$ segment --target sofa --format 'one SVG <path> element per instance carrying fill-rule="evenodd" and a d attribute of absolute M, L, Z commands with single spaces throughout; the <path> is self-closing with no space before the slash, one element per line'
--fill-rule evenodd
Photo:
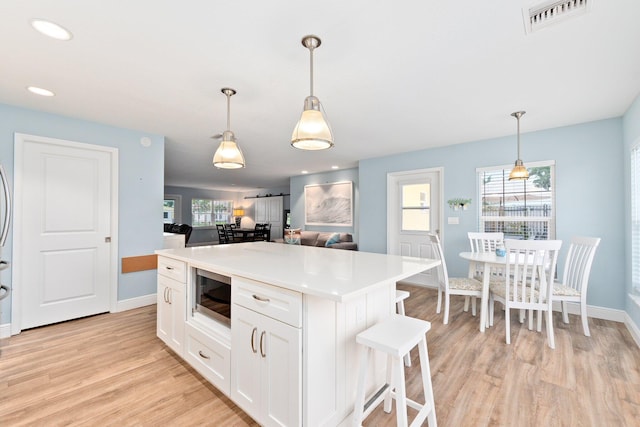
<path fill-rule="evenodd" d="M 300 230 L 299 229 L 291 230 L 284 229 L 284 233 L 287 238 L 291 235 L 295 238 L 299 238 L 301 245 L 321 247 L 325 247 L 335 249 L 358 250 L 357 243 L 353 242 L 353 236 L 349 233 L 344 233 L 324 232 Z M 327 246 L 327 241 L 335 235 L 336 243 L 331 243 Z M 276 242 L 285 242 L 285 239 L 277 239 Z"/>

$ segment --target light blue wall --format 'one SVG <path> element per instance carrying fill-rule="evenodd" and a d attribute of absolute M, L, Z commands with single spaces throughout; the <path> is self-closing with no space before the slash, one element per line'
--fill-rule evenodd
<path fill-rule="evenodd" d="M 640 142 L 640 94 L 629 109 L 623 118 L 624 150 L 624 174 L 625 206 L 626 244 L 626 253 L 627 267 L 625 270 L 626 283 L 625 292 L 625 310 L 636 325 L 640 325 L 640 306 L 628 296 L 631 292 L 632 288 L 631 233 L 631 194 L 630 151 L 632 146 Z"/>
<path fill-rule="evenodd" d="M 588 296 L 588 304 L 617 309 L 625 309 L 625 260 L 624 193 L 622 118 L 617 118 L 530 133 L 523 133 L 521 137 L 522 157 L 525 163 L 546 160 L 556 160 L 557 238 L 567 242 L 573 235 L 602 236 L 602 242 L 594 262 Z M 450 274 L 455 276 L 466 275 L 467 265 L 457 254 L 468 249 L 467 232 L 477 230 L 478 218 L 478 201 L 475 168 L 512 164 L 516 154 L 516 136 L 492 139 L 359 161 L 360 222 L 359 246 L 361 250 L 382 253 L 386 251 L 386 175 L 391 172 L 438 167 L 444 167 L 444 201 L 455 197 L 472 198 L 472 206 L 468 211 L 456 211 L 455 215 L 460 217 L 460 225 L 447 225 L 446 217 L 454 214 L 447 205 L 444 210 L 443 244 Z M 568 245 L 565 242 L 558 266 L 561 272 Z"/>
<path fill-rule="evenodd" d="M 22 133 L 119 148 L 119 171 L 118 300 L 156 293 L 156 270 L 124 274 L 120 273 L 121 257 L 151 254 L 156 249 L 162 247 L 162 217 L 160 213 L 162 208 L 164 163 L 164 137 L 133 130 L 117 128 L 102 124 L 6 105 L 0 103 L 0 160 L 7 170 L 13 187 L 14 133 Z M 10 300 L 5 299 L 1 308 L 2 315 L 0 323 L 8 323 L 10 318 Z M 12 235 L 3 251 L 3 258 L 11 259 Z M 149 137 L 153 143 L 147 149 L 139 143 L 142 136 Z M 1 273 L 3 283 L 11 284 L 10 269 Z"/>
<path fill-rule="evenodd" d="M 347 169 L 323 173 L 295 176 L 290 179 L 291 205 L 291 228 L 301 228 L 305 230 L 326 231 L 334 231 L 348 233 L 352 233 L 354 241 L 358 243 L 358 219 L 360 216 L 359 201 L 360 199 L 358 169 Z M 344 181 L 353 181 L 353 186 L 354 196 L 353 202 L 354 208 L 354 227 L 308 226 L 304 224 L 305 213 L 304 198 L 304 189 L 305 185 L 316 184 L 323 184 Z"/>

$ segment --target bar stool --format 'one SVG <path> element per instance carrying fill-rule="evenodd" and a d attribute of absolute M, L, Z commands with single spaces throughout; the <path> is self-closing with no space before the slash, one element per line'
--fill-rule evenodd
<path fill-rule="evenodd" d="M 407 405 L 419 411 L 410 426 L 420 426 L 428 416 L 429 427 L 437 426 L 426 340 L 426 332 L 430 330 L 430 323 L 422 320 L 400 315 L 393 315 L 388 318 L 358 334 L 355 341 L 361 345 L 361 360 L 353 418 L 353 426 L 360 427 L 364 419 L 384 400 L 384 412 L 391 412 L 391 398 L 396 399 L 397 426 L 407 426 Z M 403 356 L 418 345 L 425 402 L 421 404 L 407 398 L 404 375 Z M 381 351 L 387 354 L 386 383 L 365 405 L 366 373 L 368 369 L 369 356 L 373 350 Z"/>
<path fill-rule="evenodd" d="M 409 291 L 396 290 L 396 296 L 395 300 L 396 308 L 396 313 L 400 315 L 404 316 L 405 314 L 404 300 L 408 298 L 410 295 Z M 411 359 L 409 353 L 404 356 L 404 360 L 405 366 L 410 367 L 411 365 Z"/>

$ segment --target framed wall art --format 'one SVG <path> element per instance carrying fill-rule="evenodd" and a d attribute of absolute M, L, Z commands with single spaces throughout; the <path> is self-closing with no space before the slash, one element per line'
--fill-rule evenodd
<path fill-rule="evenodd" d="M 352 181 L 342 182 L 308 185 L 304 186 L 305 202 L 305 225 L 334 226 L 342 226 L 349 227 L 353 226 L 353 190 Z"/>

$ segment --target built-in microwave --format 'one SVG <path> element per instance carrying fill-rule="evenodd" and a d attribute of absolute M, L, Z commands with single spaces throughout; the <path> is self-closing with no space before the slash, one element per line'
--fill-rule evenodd
<path fill-rule="evenodd" d="M 205 316 L 230 327 L 231 321 L 231 281 L 230 277 L 207 271 L 200 269 L 196 269 L 196 275 L 195 304 L 194 311 L 198 312 Z"/>

